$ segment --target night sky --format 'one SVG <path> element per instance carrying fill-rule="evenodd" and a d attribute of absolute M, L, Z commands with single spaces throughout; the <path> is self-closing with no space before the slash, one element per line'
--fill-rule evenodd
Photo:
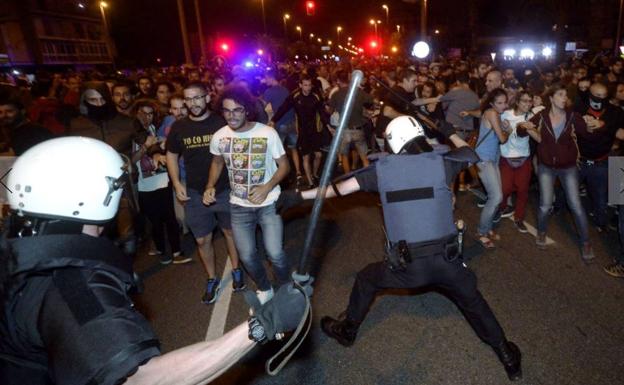
<path fill-rule="evenodd" d="M 386 17 L 381 5 L 388 4 L 390 11 L 390 24 L 394 31 L 396 24 L 401 24 L 407 33 L 415 38 L 419 28 L 420 5 L 397 0 L 315 0 L 316 16 L 305 16 L 305 0 L 264 0 L 268 33 L 277 38 L 284 37 L 282 15 L 287 12 L 292 16 L 287 25 L 291 39 L 295 39 L 298 35 L 294 28 L 298 24 L 302 26 L 304 37 L 312 33 L 328 39 L 336 39 L 336 26 L 343 26 L 342 36 L 352 36 L 358 44 L 374 35 L 373 28 L 367 22 L 373 17 L 382 21 L 380 29 L 385 28 Z M 120 63 L 130 65 L 154 64 L 157 57 L 162 59 L 162 64 L 179 63 L 183 61 L 183 49 L 179 26 L 176 0 L 109 0 L 110 6 L 108 10 L 111 32 L 118 48 Z M 214 46 L 216 41 L 226 39 L 235 42 L 244 39 L 251 41 L 263 31 L 260 0 L 199 0 L 207 45 Z M 522 6 L 532 2 L 520 0 L 510 3 L 488 0 L 481 0 L 479 25 L 481 29 L 490 33 L 515 33 L 529 30 L 534 34 L 547 34 L 552 23 L 548 13 L 532 5 L 531 12 L 523 16 L 518 16 Z M 467 22 L 468 9 L 467 0 L 429 0 L 429 29 L 441 28 L 456 39 L 469 34 Z M 193 0 L 184 0 L 187 24 L 192 48 L 198 48 L 198 43 Z"/>

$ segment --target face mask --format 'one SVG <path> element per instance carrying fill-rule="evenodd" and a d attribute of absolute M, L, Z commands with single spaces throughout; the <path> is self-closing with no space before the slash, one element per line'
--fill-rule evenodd
<path fill-rule="evenodd" d="M 88 103 L 85 103 L 87 108 L 87 113 L 88 117 L 94 120 L 99 121 L 107 120 L 109 111 L 107 103 L 102 106 L 95 106 Z"/>
<path fill-rule="evenodd" d="M 595 96 L 592 94 L 590 94 L 589 99 L 589 105 L 592 110 L 598 111 L 602 110 L 605 102 L 606 102 L 606 98 L 599 98 Z"/>

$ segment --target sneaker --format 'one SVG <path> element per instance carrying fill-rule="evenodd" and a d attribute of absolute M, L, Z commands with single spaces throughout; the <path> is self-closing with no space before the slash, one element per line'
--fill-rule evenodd
<path fill-rule="evenodd" d="M 243 272 L 241 268 L 237 268 L 232 270 L 232 280 L 233 278 L 232 285 L 233 291 L 236 292 L 244 290 L 246 287 L 246 285 L 244 281 Z"/>
<path fill-rule="evenodd" d="M 536 244 L 539 249 L 544 250 L 546 247 L 546 234 L 544 233 L 538 233 L 538 234 L 536 238 Z"/>
<path fill-rule="evenodd" d="M 582 247 L 581 253 L 581 257 L 583 261 L 585 264 L 589 264 L 595 262 L 595 258 L 596 258 L 593 252 L 593 250 L 590 243 L 586 242 Z"/>
<path fill-rule="evenodd" d="M 502 215 L 501 211 L 499 210 L 497 210 L 492 220 L 494 224 L 500 222 Z"/>
<path fill-rule="evenodd" d="M 505 341 L 497 346 L 493 346 L 493 348 L 504 368 L 508 376 L 509 380 L 514 381 L 518 380 L 522 378 L 521 359 L 521 353 L 517 345 L 510 341 Z"/>
<path fill-rule="evenodd" d="M 624 278 L 624 265 L 617 262 L 604 267 L 604 271 L 608 274 L 613 277 L 620 278 Z"/>
<path fill-rule="evenodd" d="M 220 280 L 217 278 L 212 278 L 207 280 L 206 285 L 206 289 L 204 294 L 202 297 L 202 302 L 205 304 L 211 304 L 215 302 L 218 296 L 220 289 Z"/>
<path fill-rule="evenodd" d="M 186 256 L 180 252 L 177 252 L 173 254 L 173 264 L 184 264 L 188 263 L 192 261 L 192 259 L 190 256 Z"/>
<path fill-rule="evenodd" d="M 503 209 L 500 214 L 502 218 L 506 218 L 511 217 L 514 213 L 514 208 L 510 206 L 508 206 Z"/>
<path fill-rule="evenodd" d="M 486 206 L 484 205 L 488 202 L 487 201 L 486 199 L 481 199 L 479 198 L 477 202 L 477 207 L 482 208 Z"/>
<path fill-rule="evenodd" d="M 266 303 L 272 299 L 274 294 L 273 288 L 268 289 L 270 290 L 263 291 L 257 290 L 256 293 L 259 301 L 261 305 L 265 304 Z"/>
<path fill-rule="evenodd" d="M 173 259 L 168 255 L 161 254 L 159 263 L 163 265 L 168 265 L 172 263 Z"/>
<path fill-rule="evenodd" d="M 514 223 L 519 232 L 523 233 L 527 233 L 528 231 L 527 227 L 526 226 L 522 220 L 517 220 L 519 221 L 514 221 Z"/>
<path fill-rule="evenodd" d="M 162 255 L 162 252 L 158 250 L 154 249 L 149 251 L 148 250 L 148 255 L 151 256 L 155 256 Z"/>
<path fill-rule="evenodd" d="M 469 186 L 465 184 L 459 184 L 458 191 L 461 192 L 465 192 L 469 190 Z"/>

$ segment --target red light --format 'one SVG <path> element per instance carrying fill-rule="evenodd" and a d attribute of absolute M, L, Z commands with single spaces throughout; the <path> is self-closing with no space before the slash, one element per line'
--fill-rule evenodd
<path fill-rule="evenodd" d="M 375 41 L 371 41 L 370 44 L 371 48 L 376 48 L 378 47 L 378 43 Z"/>
<path fill-rule="evenodd" d="M 229 52 L 229 45 L 226 43 L 222 43 L 220 47 L 222 50 L 227 52 L 228 50 Z"/>
<path fill-rule="evenodd" d="M 308 16 L 312 16 L 314 15 L 315 7 L 315 2 L 313 1 L 306 1 L 306 5 L 305 3 L 306 9 L 306 13 Z"/>

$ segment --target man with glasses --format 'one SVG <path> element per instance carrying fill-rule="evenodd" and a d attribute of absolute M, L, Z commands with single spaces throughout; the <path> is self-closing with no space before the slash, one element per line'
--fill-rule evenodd
<path fill-rule="evenodd" d="M 199 82 L 188 83 L 183 92 L 184 102 L 188 108 L 189 116 L 173 123 L 167 142 L 167 166 L 177 199 L 184 204 L 186 221 L 196 240 L 199 256 L 208 275 L 205 292 L 201 300 L 206 304 L 215 303 L 220 287 L 220 280 L 216 273 L 214 249 L 212 243 L 212 233 L 218 224 L 225 236 L 226 244 L 232 265 L 233 287 L 236 292 L 245 288 L 242 271 L 239 267 L 238 256 L 232 234 L 228 201 L 229 195 L 228 181 L 226 173 L 217 175 L 214 185 L 216 192 L 216 203 L 208 207 L 202 203 L 202 195 L 208 179 L 207 172 L 213 157 L 210 151 L 210 142 L 214 133 L 226 124 L 222 117 L 209 111 L 210 96 L 204 85 Z M 186 173 L 186 186 L 181 182 L 178 163 L 179 156 L 183 156 Z"/>
<path fill-rule="evenodd" d="M 290 264 L 283 249 L 283 223 L 280 215 L 276 213 L 276 202 L 281 192 L 279 184 L 288 174 L 290 170 L 289 162 L 278 134 L 273 128 L 255 121 L 255 100 L 246 89 L 238 86 L 226 88 L 221 96 L 220 103 L 227 125 L 216 132 L 211 141 L 210 150 L 213 155 L 208 181 L 204 194 L 203 202 L 210 205 L 219 204 L 219 182 L 224 166 L 227 168 L 231 185 L 230 204 L 232 220 L 232 229 L 237 248 L 246 270 L 257 285 L 259 302 L 263 305 L 272 298 L 274 293 L 263 264 L 263 259 L 258 256 L 256 250 L 256 227 L 260 225 L 267 257 L 271 262 L 279 287 L 290 281 Z"/>

